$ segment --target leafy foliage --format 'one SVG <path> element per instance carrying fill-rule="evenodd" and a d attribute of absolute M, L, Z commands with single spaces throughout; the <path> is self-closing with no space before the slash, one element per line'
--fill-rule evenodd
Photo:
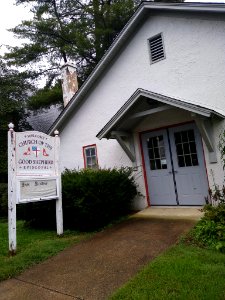
<path fill-rule="evenodd" d="M 205 212 L 204 216 L 198 223 L 188 236 L 188 239 L 197 244 L 204 247 L 208 247 L 225 253 L 225 204 L 221 202 L 218 206 L 206 205 L 203 210 Z"/>
<path fill-rule="evenodd" d="M 54 104 L 61 104 L 62 107 L 63 103 L 63 99 L 62 90 L 60 82 L 57 82 L 54 86 L 46 87 L 43 88 L 38 90 L 33 96 L 31 96 L 27 102 L 27 107 L 32 110 L 35 111 L 36 111 L 47 108 Z"/>
<path fill-rule="evenodd" d="M 29 95 L 34 89 L 33 85 L 28 82 L 27 74 L 10 69 L 0 60 L 0 179 L 1 182 L 5 180 L 7 173 L 7 137 L 8 123 L 12 122 L 16 125 L 15 130 L 19 131 L 29 127 L 29 125 L 26 121 L 27 114 L 26 107 L 26 99 L 28 99 Z"/>
<path fill-rule="evenodd" d="M 7 192 L 8 187 L 7 183 L 0 183 L 0 217 L 7 217 L 8 213 L 8 190 Z"/>
<path fill-rule="evenodd" d="M 47 0 L 43 1 L 39 0 L 17 0 L 17 4 L 31 5 L 31 10 L 34 16 L 32 20 L 23 21 L 23 22 L 11 30 L 18 38 L 24 38 L 29 41 L 20 47 L 11 47 L 5 57 L 9 63 L 18 66 L 31 66 L 31 71 L 35 69 L 32 75 L 36 76 L 47 75 L 51 81 L 58 73 L 59 68 L 62 61 L 66 62 L 69 60 L 76 62 L 79 74 L 82 79 L 85 79 L 110 45 L 115 37 L 125 24 L 134 11 L 138 1 L 130 0 L 113 0 L 109 1 L 91 0 L 87 1 L 67 0 Z"/>
<path fill-rule="evenodd" d="M 8 52 L 4 54 L 4 59 L 9 66 L 19 67 L 23 67 L 24 73 L 30 80 L 41 79 L 46 79 L 46 86 L 31 99 L 30 104 L 31 108 L 49 108 L 51 104 L 61 103 L 57 81 L 59 76 L 60 65 L 64 62 L 72 61 L 76 63 L 79 81 L 79 85 L 86 79 L 96 65 L 100 60 L 115 38 L 127 22 L 141 1 L 137 0 L 87 0 L 83 1 L 71 0 L 16 0 L 16 5 L 27 5 L 33 14 L 32 20 L 26 20 L 11 30 L 17 38 L 27 40 L 21 46 L 11 47 L 8 46 Z M 167 1 L 165 2 L 181 2 L 184 0 Z M 156 0 L 156 2 L 161 2 L 161 0 Z"/>
<path fill-rule="evenodd" d="M 129 213 L 131 201 L 137 193 L 136 186 L 131 175 L 132 170 L 123 168 L 121 169 L 107 169 L 93 170 L 87 169 L 79 171 L 73 170 L 74 171 L 67 170 L 63 173 L 62 180 L 63 204 L 64 228 L 84 230 L 94 230 L 100 228 Z M 55 204 L 53 200 L 41 203 L 31 203 L 24 205 L 24 211 L 21 217 L 29 222 L 31 225 L 40 227 L 55 227 Z"/>
<path fill-rule="evenodd" d="M 196 243 L 201 246 L 212 248 L 225 253 L 225 186 L 222 187 L 222 190 L 214 181 L 214 188 L 209 190 L 209 198 L 206 199 L 208 203 L 203 209 L 204 213 L 204 216 L 186 238 L 186 241 L 190 241 Z M 225 170 L 225 130 L 220 136 L 219 148 L 220 150 L 222 163 Z"/>

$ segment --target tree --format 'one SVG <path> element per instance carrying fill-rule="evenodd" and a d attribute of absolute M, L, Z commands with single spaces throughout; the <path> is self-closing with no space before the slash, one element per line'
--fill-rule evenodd
<path fill-rule="evenodd" d="M 85 80 L 102 57 L 135 10 L 141 0 L 16 0 L 17 5 L 29 5 L 33 15 L 33 19 L 28 21 L 24 21 L 20 24 L 11 30 L 18 38 L 24 38 L 29 41 L 18 47 L 10 47 L 9 52 L 5 54 L 4 58 L 8 64 L 12 66 L 25 68 L 27 73 L 31 80 L 39 79 L 44 76 L 47 80 L 46 85 L 40 92 L 31 99 L 30 104 L 33 108 L 50 106 L 52 99 L 59 99 L 60 95 L 59 90 L 59 84 L 57 80 L 59 74 L 60 66 L 67 61 L 72 61 L 76 62 L 79 81 L 79 86 Z"/>
<path fill-rule="evenodd" d="M 26 38 L 28 42 L 19 47 L 11 47 L 9 52 L 4 56 L 7 62 L 18 67 L 26 67 L 30 66 L 33 78 L 39 78 L 43 75 L 47 75 L 48 81 L 54 83 L 54 78 L 58 75 L 60 63 L 70 60 L 76 62 L 80 79 L 82 81 L 89 75 L 91 71 L 101 58 L 106 50 L 111 44 L 115 37 L 122 28 L 136 8 L 136 1 L 132 0 L 91 0 L 87 1 L 69 0 L 17 0 L 17 4 L 32 4 L 31 9 L 33 13 L 33 19 L 29 21 L 25 21 L 11 30 L 18 38 Z"/>
<path fill-rule="evenodd" d="M 30 93 L 34 91 L 34 87 L 30 84 L 27 78 L 27 74 L 21 73 L 17 71 L 8 69 L 4 63 L 0 60 L 0 176 L 1 180 L 6 177 L 7 171 L 7 139 L 8 123 L 12 122 L 16 125 L 15 130 L 19 131 L 30 127 L 26 120 L 27 114 L 25 105 Z"/>

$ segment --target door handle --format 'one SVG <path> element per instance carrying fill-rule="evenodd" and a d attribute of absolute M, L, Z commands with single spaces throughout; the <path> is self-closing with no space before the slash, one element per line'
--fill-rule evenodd
<path fill-rule="evenodd" d="M 170 174 L 177 173 L 179 172 L 176 170 L 173 171 L 175 172 L 171 171 L 167 172 Z"/>

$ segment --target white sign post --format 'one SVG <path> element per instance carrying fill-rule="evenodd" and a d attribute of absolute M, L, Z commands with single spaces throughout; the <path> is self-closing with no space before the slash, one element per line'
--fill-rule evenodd
<path fill-rule="evenodd" d="M 57 234 L 59 235 L 63 234 L 62 200 L 61 187 L 61 176 L 59 164 L 59 157 L 60 141 L 57 130 L 54 138 L 46 134 L 37 131 L 19 132 L 14 131 L 14 126 L 11 122 L 9 125 L 8 140 L 8 213 L 9 235 L 9 251 L 12 255 L 16 253 L 16 204 L 41 201 L 46 200 L 56 200 L 56 216 Z"/>

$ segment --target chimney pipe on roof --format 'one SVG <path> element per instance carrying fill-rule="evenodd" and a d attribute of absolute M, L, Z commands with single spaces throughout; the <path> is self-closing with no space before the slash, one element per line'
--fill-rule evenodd
<path fill-rule="evenodd" d="M 63 93 L 63 97 L 64 107 L 66 107 L 66 106 L 78 89 L 78 84 L 77 77 L 76 68 L 73 64 L 69 63 L 66 63 L 66 64 L 62 66 L 61 71 L 62 89 Z"/>

